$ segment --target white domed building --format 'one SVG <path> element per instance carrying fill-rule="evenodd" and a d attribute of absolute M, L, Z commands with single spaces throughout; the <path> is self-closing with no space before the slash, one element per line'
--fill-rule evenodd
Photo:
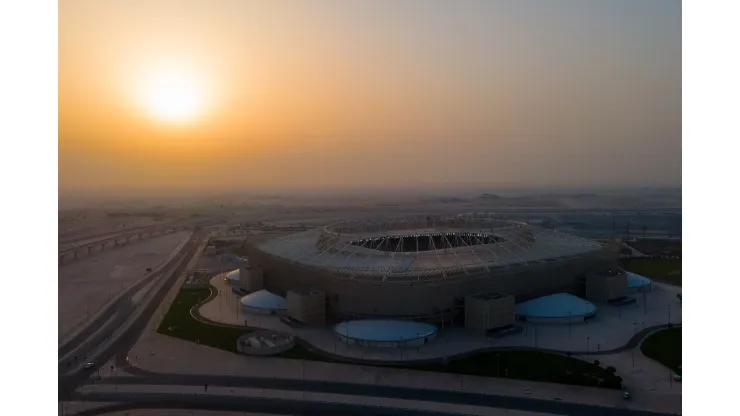
<path fill-rule="evenodd" d="M 261 290 L 245 296 L 241 298 L 240 302 L 245 312 L 247 313 L 263 315 L 284 315 L 287 310 L 287 303 L 285 298 L 265 290 Z"/>

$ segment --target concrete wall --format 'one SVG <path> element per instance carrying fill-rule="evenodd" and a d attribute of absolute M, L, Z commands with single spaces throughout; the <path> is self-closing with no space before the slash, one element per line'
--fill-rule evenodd
<path fill-rule="evenodd" d="M 314 325 L 321 325 L 326 323 L 326 296 L 324 292 L 317 290 L 308 294 L 294 291 L 288 291 L 286 299 L 288 316 L 302 323 Z"/>
<path fill-rule="evenodd" d="M 360 340 L 352 338 L 348 338 L 341 334 L 337 334 L 341 342 L 350 345 L 354 345 L 375 348 L 395 348 L 418 347 L 422 346 L 432 341 L 436 337 L 437 333 L 436 332 L 426 337 L 411 340 L 399 341 L 374 341 Z"/>
<path fill-rule="evenodd" d="M 583 323 L 587 317 L 582 315 L 581 316 L 563 317 L 550 317 L 552 318 L 544 317 L 527 317 L 526 320 L 528 322 L 538 324 L 558 324 L 579 323 Z"/>
<path fill-rule="evenodd" d="M 242 283 L 243 287 L 251 292 L 255 292 L 264 289 L 264 280 L 263 271 L 261 268 L 249 267 L 241 267 L 240 270 L 240 279 Z"/>
<path fill-rule="evenodd" d="M 608 276 L 597 274 L 588 275 L 586 281 L 586 298 L 591 301 L 597 303 L 604 303 L 612 299 L 617 299 L 627 295 L 627 278 L 626 273 L 622 272 L 617 274 Z"/>
<path fill-rule="evenodd" d="M 284 309 L 275 310 L 267 309 L 255 308 L 247 306 L 242 305 L 243 311 L 248 314 L 261 315 L 273 315 L 282 316 L 287 314 L 287 311 Z"/>
<path fill-rule="evenodd" d="M 481 299 L 472 295 L 465 298 L 465 328 L 483 332 L 492 329 L 500 328 L 515 324 L 515 301 L 513 296 L 505 296 L 493 299 Z"/>

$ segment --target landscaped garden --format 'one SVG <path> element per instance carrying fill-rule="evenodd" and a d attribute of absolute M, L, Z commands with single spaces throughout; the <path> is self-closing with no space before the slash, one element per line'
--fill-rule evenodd
<path fill-rule="evenodd" d="M 681 286 L 682 280 L 682 267 L 680 259 L 639 258 L 632 258 L 621 261 L 624 269 L 633 273 L 648 277 L 648 278 Z"/>
<path fill-rule="evenodd" d="M 642 343 L 641 350 L 644 355 L 659 362 L 668 367 L 675 372 L 681 374 L 682 352 L 682 336 L 681 327 L 664 329 L 653 334 L 646 338 Z"/>

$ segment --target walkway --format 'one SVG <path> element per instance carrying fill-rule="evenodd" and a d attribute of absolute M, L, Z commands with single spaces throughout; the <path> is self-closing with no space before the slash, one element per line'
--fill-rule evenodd
<path fill-rule="evenodd" d="M 655 282 L 651 292 L 635 295 L 637 304 L 623 307 L 607 305 L 601 306 L 596 316 L 585 323 L 566 325 L 539 325 L 527 323 L 520 324 L 524 332 L 500 338 L 487 338 L 477 333 L 458 327 L 440 328 L 438 335 L 433 341 L 422 347 L 392 349 L 386 348 L 372 348 L 344 344 L 335 335 L 330 327 L 313 327 L 293 328 L 286 325 L 276 316 L 246 314 L 239 303 L 239 296 L 233 293 L 220 274 L 210 280 L 215 289 L 211 297 L 197 310 L 206 322 L 230 326 L 272 329 L 291 333 L 317 350 L 341 359 L 396 362 L 424 361 L 464 355 L 485 349 L 520 348 L 534 348 L 546 351 L 584 355 L 603 355 L 626 351 L 637 345 L 642 338 L 655 329 L 680 324 L 682 315 L 681 304 L 675 293 L 680 288 Z"/>

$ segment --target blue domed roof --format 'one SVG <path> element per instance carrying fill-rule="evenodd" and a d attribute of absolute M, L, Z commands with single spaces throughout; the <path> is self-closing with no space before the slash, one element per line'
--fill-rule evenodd
<path fill-rule="evenodd" d="M 258 309 L 277 310 L 286 309 L 286 300 L 282 297 L 265 290 L 261 290 L 245 296 L 241 298 L 240 302 L 243 306 Z"/>
<path fill-rule="evenodd" d="M 653 283 L 649 278 L 629 272 L 626 272 L 627 278 L 627 283 L 629 288 L 636 288 L 649 286 Z"/>
<path fill-rule="evenodd" d="M 595 313 L 596 307 L 593 303 L 575 296 L 565 293 L 560 293 L 538 298 L 516 305 L 516 314 L 521 316 L 537 318 L 562 318 L 583 316 L 587 316 Z"/>
<path fill-rule="evenodd" d="M 377 342 L 400 341 L 404 341 L 417 339 L 433 335 L 437 332 L 437 327 L 433 325 L 419 322 L 399 320 L 390 320 L 371 319 L 367 320 L 358 320 L 342 322 L 334 326 L 334 332 L 345 337 L 354 339 Z"/>

